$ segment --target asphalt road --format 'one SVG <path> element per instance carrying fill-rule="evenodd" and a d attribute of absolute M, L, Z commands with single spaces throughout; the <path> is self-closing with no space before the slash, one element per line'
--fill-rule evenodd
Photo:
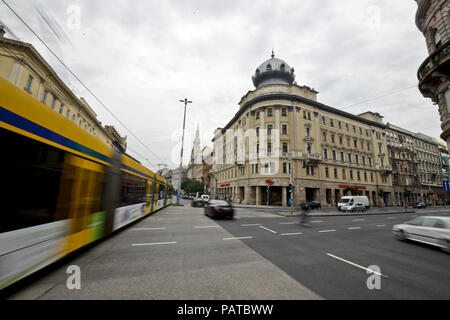
<path fill-rule="evenodd" d="M 8 299 L 229 299 L 246 300 L 269 299 L 450 299 L 450 255 L 432 247 L 394 239 L 391 231 L 392 225 L 405 221 L 416 215 L 429 213 L 431 209 L 414 214 L 403 214 L 331 217 L 313 217 L 311 229 L 299 225 L 298 218 L 275 215 L 270 210 L 245 208 L 237 208 L 235 220 L 213 220 L 203 215 L 203 209 L 190 207 L 188 202 L 183 201 L 186 205 L 182 207 L 170 207 L 144 219 L 41 274 L 38 278 L 12 293 Z M 81 270 L 81 290 L 69 290 L 65 283 L 69 276 L 66 271 L 69 265 L 78 265 Z M 368 274 L 366 268 L 373 265 L 378 266 L 382 275 L 380 279 L 381 289 L 368 290 L 367 284 Z M 448 215 L 447 210 L 442 210 L 435 214 Z"/>

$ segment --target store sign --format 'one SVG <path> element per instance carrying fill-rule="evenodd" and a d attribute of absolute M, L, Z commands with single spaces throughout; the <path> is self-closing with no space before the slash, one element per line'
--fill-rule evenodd
<path fill-rule="evenodd" d="M 345 189 L 346 188 L 354 188 L 354 186 L 350 185 L 346 185 L 341 184 L 340 183 L 339 188 Z M 357 186 L 358 189 L 362 190 L 366 190 L 366 186 Z"/>
<path fill-rule="evenodd" d="M 271 185 L 275 184 L 275 181 L 274 181 L 270 179 L 266 179 L 266 183 L 269 185 Z"/>
<path fill-rule="evenodd" d="M 228 187 L 231 185 L 229 184 L 221 184 L 220 187 Z"/>

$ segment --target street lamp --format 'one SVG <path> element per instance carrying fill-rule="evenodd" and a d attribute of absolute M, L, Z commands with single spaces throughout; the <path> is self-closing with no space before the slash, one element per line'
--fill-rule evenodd
<path fill-rule="evenodd" d="M 178 100 L 183 103 L 184 103 L 184 114 L 183 125 L 182 142 L 181 151 L 180 162 L 180 166 L 179 170 L 180 174 L 180 182 L 178 188 L 178 195 L 179 195 L 181 187 L 182 173 L 183 152 L 184 142 L 185 123 L 186 115 L 186 108 L 188 103 L 192 103 L 192 101 L 190 101 L 186 98 L 183 100 Z M 177 205 L 179 205 L 179 197 L 177 197 Z"/>

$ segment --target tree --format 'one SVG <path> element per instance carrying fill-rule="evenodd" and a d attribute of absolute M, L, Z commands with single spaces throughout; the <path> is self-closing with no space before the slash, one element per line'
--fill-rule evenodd
<path fill-rule="evenodd" d="M 186 179 L 182 181 L 181 187 L 186 193 L 190 193 L 203 192 L 204 190 L 204 184 L 194 179 Z"/>

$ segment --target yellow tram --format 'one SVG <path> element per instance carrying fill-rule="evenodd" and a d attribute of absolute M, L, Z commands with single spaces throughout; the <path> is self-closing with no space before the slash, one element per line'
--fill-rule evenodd
<path fill-rule="evenodd" d="M 54 111 L 4 79 L 0 77 L 0 136 L 1 148 L 0 213 L 0 290 L 48 265 L 68 254 L 170 204 L 172 200 L 173 186 L 162 177 L 154 173 L 129 156 L 116 151 L 69 120 Z"/>

